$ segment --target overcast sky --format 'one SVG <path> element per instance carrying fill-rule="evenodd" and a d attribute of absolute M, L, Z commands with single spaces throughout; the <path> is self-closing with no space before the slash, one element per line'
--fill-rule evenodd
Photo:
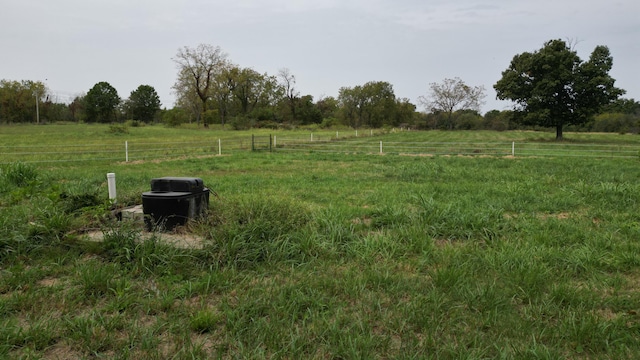
<path fill-rule="evenodd" d="M 0 79 L 43 81 L 59 101 L 67 101 L 77 94 L 85 93 L 97 82 L 108 81 L 124 99 L 141 84 L 154 86 L 164 106 L 173 107 L 174 99 L 171 88 L 176 79 L 177 69 L 172 59 L 182 46 L 194 47 L 201 43 L 220 46 L 233 63 L 275 76 L 280 68 L 288 68 L 297 80 L 297 87 L 301 94 L 312 94 L 316 100 L 322 96 L 337 96 L 340 88 L 361 85 L 369 81 L 386 81 L 392 84 L 397 97 L 406 98 L 417 104 L 417 97 L 427 94 L 428 84 L 457 76 L 469 85 L 483 85 L 487 91 L 486 103 L 482 111 L 510 109 L 512 103 L 496 101 L 493 86 L 516 54 L 539 50 L 548 39 L 577 40 L 576 51 L 585 61 L 596 45 L 608 45 L 614 60 L 612 75 L 617 81 L 616 85 L 628 91 L 625 97 L 640 99 L 640 0 L 325 0 L 321 1 L 291 0 L 108 0 L 0 0 Z"/>

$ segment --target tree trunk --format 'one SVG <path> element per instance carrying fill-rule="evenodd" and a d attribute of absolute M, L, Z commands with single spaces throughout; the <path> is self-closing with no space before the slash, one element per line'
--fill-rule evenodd
<path fill-rule="evenodd" d="M 207 112 L 206 103 L 206 97 L 203 99 L 201 96 L 202 106 L 202 114 L 201 118 L 202 118 L 203 125 L 206 129 L 208 126 L 208 125 L 206 117 L 206 110 Z"/>
<path fill-rule="evenodd" d="M 562 124 L 558 124 L 557 126 L 556 124 L 556 141 L 562 141 L 563 139 L 563 126 Z"/>

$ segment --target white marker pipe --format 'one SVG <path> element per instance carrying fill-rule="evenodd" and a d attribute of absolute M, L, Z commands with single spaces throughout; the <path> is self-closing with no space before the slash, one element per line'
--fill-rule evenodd
<path fill-rule="evenodd" d="M 116 184 L 115 173 L 108 173 L 107 175 L 108 187 L 109 199 L 115 202 L 116 198 Z"/>

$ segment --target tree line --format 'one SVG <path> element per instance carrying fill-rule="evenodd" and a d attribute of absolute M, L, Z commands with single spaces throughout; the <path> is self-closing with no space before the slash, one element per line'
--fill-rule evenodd
<path fill-rule="evenodd" d="M 479 112 L 486 96 L 484 87 L 467 85 L 460 77 L 428 85 L 426 94 L 417 98 L 422 111 L 408 99 L 396 97 L 392 84 L 384 81 L 371 81 L 361 85 L 340 88 L 337 97 L 314 98 L 310 95 L 303 95 L 297 87 L 295 75 L 286 67 L 273 76 L 234 64 L 220 47 L 205 44 L 180 48 L 173 59 L 177 68 L 176 81 L 172 87 L 177 101 L 172 109 L 163 109 L 155 89 L 149 85 L 141 85 L 125 99 L 121 99 L 116 90 L 107 82 L 98 82 L 84 95 L 78 96 L 69 104 L 56 103 L 51 99 L 44 84 L 38 81 L 0 80 L 0 124 L 61 121 L 106 123 L 129 120 L 178 126 L 184 123 L 195 123 L 205 127 L 214 124 L 240 129 L 259 127 L 277 128 L 303 126 L 364 128 L 401 127 L 420 129 L 482 129 L 501 130 L 554 128 L 559 140 L 564 129 L 581 131 L 640 132 L 640 104 L 634 100 L 621 98 L 625 91 L 614 86 L 615 80 L 608 74 L 614 62 L 607 46 L 597 46 L 587 61 L 582 61 L 570 44 L 560 40 L 550 40 L 539 50 L 516 55 L 494 86 L 498 98 L 515 102 L 512 110 L 491 110 L 483 115 Z"/>
<path fill-rule="evenodd" d="M 68 104 L 55 102 L 44 84 L 39 81 L 22 81 L 0 80 L 0 123 L 8 124 L 21 123 L 75 122 L 94 123 L 108 123 L 131 119 L 147 122 L 157 121 L 161 105 L 158 94 L 152 86 L 146 85 L 141 85 L 131 93 L 128 99 L 121 99 L 116 90 L 107 82 L 100 82 L 96 84 L 84 95 L 77 96 Z"/>

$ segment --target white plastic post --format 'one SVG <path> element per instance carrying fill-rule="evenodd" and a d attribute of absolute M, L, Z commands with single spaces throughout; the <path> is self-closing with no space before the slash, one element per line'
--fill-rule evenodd
<path fill-rule="evenodd" d="M 310 136 L 310 141 L 313 142 L 313 133 L 311 133 Z"/>
<path fill-rule="evenodd" d="M 380 141 L 380 154 L 383 154 L 383 143 L 384 142 Z"/>
<path fill-rule="evenodd" d="M 109 199 L 114 203 L 116 202 L 116 182 L 115 173 L 107 173 Z"/>
<path fill-rule="evenodd" d="M 515 142 L 512 142 L 512 156 L 515 156 Z"/>
<path fill-rule="evenodd" d="M 274 134 L 273 139 L 273 148 L 276 148 L 277 146 L 277 138 Z"/>
<path fill-rule="evenodd" d="M 218 139 L 218 154 L 220 157 L 221 153 L 221 139 Z"/>
<path fill-rule="evenodd" d="M 129 161 L 128 150 L 128 141 L 125 141 L 125 161 L 127 162 Z"/>
<path fill-rule="evenodd" d="M 337 130 L 336 133 L 336 140 L 339 136 L 339 134 Z"/>

